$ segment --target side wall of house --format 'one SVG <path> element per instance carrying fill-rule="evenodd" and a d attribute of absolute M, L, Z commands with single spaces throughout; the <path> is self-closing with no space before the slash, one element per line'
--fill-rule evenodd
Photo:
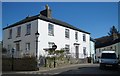
<path fill-rule="evenodd" d="M 91 56 L 95 61 L 95 42 L 91 41 L 90 40 L 90 46 Z"/>
<path fill-rule="evenodd" d="M 4 30 L 3 31 L 3 47 L 7 49 L 8 50 L 8 45 L 9 45 L 9 51 L 8 51 L 7 52 L 7 57 L 8 55 L 11 56 L 12 52 L 11 54 L 12 48 L 15 48 L 14 57 L 22 57 L 23 55 L 23 54 L 27 53 L 26 48 L 26 43 L 30 43 L 30 50 L 27 51 L 31 53 L 29 54 L 35 55 L 35 33 L 37 29 L 37 22 L 38 24 L 37 20 L 35 20 L 30 22 L 29 22 L 19 25 L 9 28 L 8 28 Z M 30 35 L 26 35 L 26 26 L 27 24 L 31 24 L 31 34 Z M 18 27 L 21 26 L 21 36 L 20 37 L 16 37 L 17 35 L 17 27 Z M 16 48 L 16 42 L 19 41 L 20 45 L 20 51 L 17 51 Z M 9 38 L 9 30 L 12 29 L 12 38 L 11 39 L 7 39 Z"/>

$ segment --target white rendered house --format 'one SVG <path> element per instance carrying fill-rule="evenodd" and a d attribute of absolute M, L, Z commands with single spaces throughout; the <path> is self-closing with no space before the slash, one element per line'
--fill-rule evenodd
<path fill-rule="evenodd" d="M 34 16 L 28 17 L 22 20 L 7 27 L 3 28 L 3 47 L 7 49 L 7 54 L 5 54 L 9 57 L 11 56 L 12 52 L 11 52 L 14 47 L 14 57 L 19 58 L 19 57 L 23 57 L 24 55 L 29 54 L 35 56 L 36 56 L 36 52 L 38 58 L 41 56 L 47 56 L 47 52 L 43 49 L 47 48 L 51 48 L 53 44 L 56 44 L 57 46 L 57 50 L 59 50 L 63 48 L 68 48 L 67 53 L 69 53 L 75 58 L 85 58 L 89 56 L 90 54 L 90 33 L 87 32 L 77 28 L 69 24 L 56 19 L 52 18 L 51 13 L 51 9 L 46 4 L 46 9 L 40 12 L 40 14 Z M 40 34 L 38 38 L 36 38 L 35 33 L 37 33 L 38 32 Z M 37 39 L 37 43 L 36 41 Z"/>

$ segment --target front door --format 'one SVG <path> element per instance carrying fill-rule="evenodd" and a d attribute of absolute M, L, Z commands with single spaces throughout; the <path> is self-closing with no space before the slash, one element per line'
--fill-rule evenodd
<path fill-rule="evenodd" d="M 76 58 L 79 58 L 79 46 L 75 46 L 76 54 Z"/>

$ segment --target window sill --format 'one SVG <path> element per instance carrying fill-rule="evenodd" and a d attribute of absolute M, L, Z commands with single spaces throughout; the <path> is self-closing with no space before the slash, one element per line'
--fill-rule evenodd
<path fill-rule="evenodd" d="M 69 41 L 70 38 L 65 37 L 65 39 L 68 39 Z"/>
<path fill-rule="evenodd" d="M 29 34 L 25 34 L 25 36 L 31 35 Z"/>
<path fill-rule="evenodd" d="M 16 38 L 20 37 L 22 36 L 16 36 Z"/>
<path fill-rule="evenodd" d="M 78 42 L 78 40 L 75 41 Z"/>
<path fill-rule="evenodd" d="M 50 36 L 54 36 L 55 35 L 47 34 Z"/>
<path fill-rule="evenodd" d="M 11 39 L 13 38 L 9 38 L 7 39 Z"/>

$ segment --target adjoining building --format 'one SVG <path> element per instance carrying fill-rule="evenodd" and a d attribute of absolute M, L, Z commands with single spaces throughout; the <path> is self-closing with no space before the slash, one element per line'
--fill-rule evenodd
<path fill-rule="evenodd" d="M 90 38 L 90 57 L 93 59 L 91 59 L 94 64 L 95 61 L 95 40 L 92 38 Z"/>
<path fill-rule="evenodd" d="M 3 29 L 3 47 L 7 49 L 6 57 L 11 57 L 12 53 L 12 50 L 14 50 L 14 57 L 17 58 L 21 58 L 25 56 L 26 55 L 33 56 L 37 56 L 38 60 L 40 58 L 38 57 L 44 56 L 44 57 L 48 56 L 48 52 L 43 49 L 50 48 L 51 48 L 53 44 L 57 45 L 57 50 L 59 50 L 63 48 L 67 48 L 66 53 L 71 54 L 72 57 L 77 58 L 82 58 L 82 59 L 90 56 L 90 33 L 82 30 L 71 25 L 67 23 L 53 18 L 52 16 L 52 12 L 49 6 L 47 5 L 46 4 L 46 9 L 42 11 L 37 15 L 33 16 L 29 16 L 22 20 L 4 28 Z"/>
<path fill-rule="evenodd" d="M 96 46 L 95 44 L 96 52 L 96 58 L 97 62 L 100 56 L 100 53 L 105 50 L 111 50 L 116 52 L 119 57 L 120 57 L 120 34 L 116 35 L 118 34 L 114 34 L 113 36 L 106 36 L 99 38 L 95 39 L 96 41 Z"/>

